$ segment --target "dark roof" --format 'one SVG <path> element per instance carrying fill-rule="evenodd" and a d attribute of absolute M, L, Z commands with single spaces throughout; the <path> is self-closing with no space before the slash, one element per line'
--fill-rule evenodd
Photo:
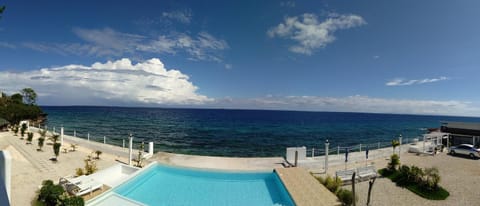
<path fill-rule="evenodd" d="M 8 125 L 10 123 L 8 121 L 2 118 L 0 118 L 0 126 Z"/>
<path fill-rule="evenodd" d="M 462 122 L 442 122 L 441 131 L 443 132 L 447 132 L 452 134 L 456 134 L 472 136 L 480 136 L 480 123 Z"/>

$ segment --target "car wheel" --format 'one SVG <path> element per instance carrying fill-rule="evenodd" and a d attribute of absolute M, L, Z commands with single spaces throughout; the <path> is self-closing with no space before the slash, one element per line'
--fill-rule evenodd
<path fill-rule="evenodd" d="M 455 155 L 455 151 L 453 150 L 451 150 L 450 153 L 451 155 Z"/>
<path fill-rule="evenodd" d="M 472 153 L 470 153 L 469 156 L 470 158 L 475 159 L 475 155 Z"/>

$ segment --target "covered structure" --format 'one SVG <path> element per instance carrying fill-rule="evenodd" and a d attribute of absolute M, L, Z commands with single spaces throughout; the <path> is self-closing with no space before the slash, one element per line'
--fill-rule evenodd
<path fill-rule="evenodd" d="M 452 145 L 467 144 L 471 144 L 476 146 L 480 146 L 480 122 L 475 123 L 473 122 L 442 122 L 441 128 L 441 132 L 445 132 L 450 133 L 450 136 L 449 140 L 451 144 Z"/>

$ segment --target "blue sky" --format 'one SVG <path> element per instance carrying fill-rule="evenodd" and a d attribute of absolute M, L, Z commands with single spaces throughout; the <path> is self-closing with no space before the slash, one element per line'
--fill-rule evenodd
<path fill-rule="evenodd" d="M 480 15 L 480 1 L 256 1 L 139 1 L 134 3 L 122 1 L 0 1 L 7 7 L 0 22 L 0 90 L 11 93 L 25 87 L 33 87 L 39 94 L 39 103 L 43 105 L 97 105 L 272 109 L 433 114 L 480 116 L 480 101 L 478 79 L 480 75 L 480 27 L 476 26 Z"/>

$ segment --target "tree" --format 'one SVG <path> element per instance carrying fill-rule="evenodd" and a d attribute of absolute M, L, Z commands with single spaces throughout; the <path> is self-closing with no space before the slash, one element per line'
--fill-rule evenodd
<path fill-rule="evenodd" d="M 44 137 L 40 137 L 38 140 L 38 145 L 39 149 L 36 151 L 42 151 L 42 146 L 43 148 L 45 138 Z"/>
<path fill-rule="evenodd" d="M 21 95 L 22 94 L 16 93 L 12 95 L 11 96 L 10 98 L 12 102 L 16 104 L 21 104 L 23 101 L 23 96 Z"/>
<path fill-rule="evenodd" d="M 98 150 L 95 151 L 96 157 L 96 159 L 100 159 L 100 155 L 102 154 L 102 151 Z"/>
<path fill-rule="evenodd" d="M 393 148 L 393 153 L 395 153 L 395 148 L 400 145 L 400 142 L 399 141 L 394 139 L 394 141 L 393 139 L 391 143 Z"/>
<path fill-rule="evenodd" d="M 3 13 L 6 8 L 6 6 L 0 6 L 0 20 L 2 16 L 1 17 L 1 13 L 2 15 Z"/>
<path fill-rule="evenodd" d="M 54 144 L 57 143 L 57 142 L 60 137 L 60 135 L 56 134 L 52 135 L 52 137 L 50 139 Z"/>
<path fill-rule="evenodd" d="M 21 139 L 23 139 L 25 134 L 26 129 L 27 131 L 27 126 L 24 122 L 21 126 Z"/>
<path fill-rule="evenodd" d="M 33 133 L 32 132 L 28 132 L 27 135 L 27 144 L 31 144 L 32 142 L 33 137 Z"/>
<path fill-rule="evenodd" d="M 60 151 L 61 144 L 59 143 L 54 143 L 53 145 L 53 149 L 55 156 L 55 161 L 59 160 L 58 159 L 58 158 Z"/>
<path fill-rule="evenodd" d="M 16 137 L 18 134 L 19 129 L 18 125 L 16 125 L 13 127 L 13 131 Z"/>
<path fill-rule="evenodd" d="M 23 100 L 25 104 L 34 105 L 36 102 L 37 95 L 35 91 L 31 88 L 25 88 L 21 90 L 21 95 L 22 93 Z"/>

